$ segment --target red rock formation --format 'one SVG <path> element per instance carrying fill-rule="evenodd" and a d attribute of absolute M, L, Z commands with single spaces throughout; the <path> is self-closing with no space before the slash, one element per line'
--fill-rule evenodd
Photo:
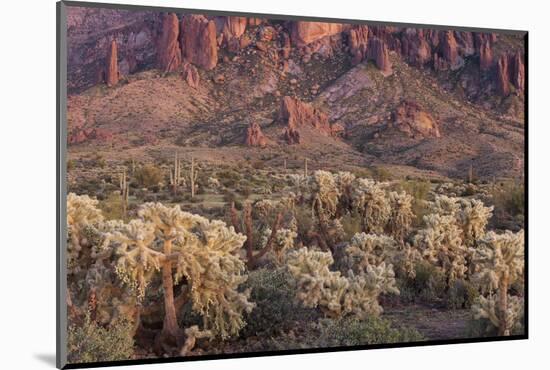
<path fill-rule="evenodd" d="M 283 132 L 283 137 L 289 144 L 300 143 L 301 139 L 299 128 L 304 126 L 313 128 L 326 135 L 331 136 L 339 135 L 342 131 L 343 127 L 337 124 L 333 125 L 329 123 L 328 115 L 308 103 L 302 102 L 295 98 L 289 96 L 285 96 L 282 101 L 280 113 L 281 120 L 287 124 Z"/>
<path fill-rule="evenodd" d="M 287 143 L 288 144 L 300 144 L 302 141 L 301 136 L 298 130 L 295 128 L 288 126 L 283 130 L 283 138 Z"/>
<path fill-rule="evenodd" d="M 483 38 L 480 42 L 479 48 L 480 68 L 483 71 L 489 70 L 492 67 L 494 60 L 493 52 L 490 40 L 489 38 Z"/>
<path fill-rule="evenodd" d="M 434 137 L 439 138 L 440 136 L 439 126 L 433 117 L 427 112 L 422 109 L 416 102 L 405 100 L 399 104 L 397 108 L 392 113 L 392 121 L 389 125 L 389 127 L 394 127 L 400 131 L 405 133 L 411 137 L 423 137 L 421 138 Z"/>
<path fill-rule="evenodd" d="M 444 59 L 448 62 L 451 68 L 456 67 L 459 63 L 458 56 L 457 43 L 453 31 L 444 31 L 440 36 L 441 50 L 441 54 Z"/>
<path fill-rule="evenodd" d="M 247 146 L 259 147 L 264 148 L 267 144 L 267 140 L 263 134 L 260 127 L 258 123 L 253 122 L 248 125 L 247 132 L 245 142 Z"/>
<path fill-rule="evenodd" d="M 297 21 L 292 23 L 291 30 L 291 35 L 292 43 L 297 46 L 300 47 L 304 46 L 312 42 L 328 36 L 334 35 L 342 32 L 342 24 L 335 23 L 313 22 L 307 22 Z"/>
<path fill-rule="evenodd" d="M 248 18 L 248 25 L 253 27 L 254 26 L 258 26 L 263 23 L 263 19 L 259 18 Z"/>
<path fill-rule="evenodd" d="M 349 37 L 348 41 L 352 58 L 352 64 L 355 65 L 359 63 L 364 60 L 367 56 L 368 37 L 369 31 L 368 27 L 365 25 L 360 25 L 353 28 L 349 30 Z"/>
<path fill-rule="evenodd" d="M 227 39 L 235 37 L 238 38 L 245 32 L 248 21 L 247 17 L 233 17 L 229 16 L 225 18 L 222 32 Z"/>
<path fill-rule="evenodd" d="M 406 60 L 411 64 L 417 66 L 422 66 L 432 60 L 432 55 L 431 48 L 428 42 L 425 38 L 424 29 L 407 28 L 403 34 L 401 40 L 401 51 Z"/>
<path fill-rule="evenodd" d="M 518 50 L 516 53 L 509 56 L 509 66 L 510 80 L 513 85 L 519 90 L 523 92 L 524 88 L 525 76 L 525 69 L 522 55 Z"/>
<path fill-rule="evenodd" d="M 196 65 L 207 70 L 213 69 L 217 64 L 218 58 L 216 38 L 216 27 L 214 21 L 210 21 L 201 15 L 191 15 L 189 14 L 184 16 L 181 26 L 181 45 L 184 58 Z"/>
<path fill-rule="evenodd" d="M 496 79 L 497 91 L 499 95 L 503 96 L 507 96 L 510 94 L 509 77 L 508 57 L 505 54 L 499 57 L 497 64 Z"/>
<path fill-rule="evenodd" d="M 248 19 L 244 17 L 231 17 L 227 16 L 229 17 L 225 17 L 222 30 L 223 37 L 226 42 L 229 51 L 234 53 L 238 52 L 241 48 L 241 44 L 240 40 L 246 30 Z"/>
<path fill-rule="evenodd" d="M 373 37 L 368 41 L 367 56 L 367 60 L 373 60 L 378 68 L 385 74 L 390 74 L 392 70 L 390 61 L 389 57 L 389 53 L 388 49 L 386 45 L 382 40 L 377 37 Z"/>
<path fill-rule="evenodd" d="M 282 35 L 282 43 L 281 52 L 283 59 L 288 59 L 290 56 L 291 50 L 291 46 L 290 37 L 287 32 L 283 32 Z"/>
<path fill-rule="evenodd" d="M 472 32 L 458 31 L 454 31 L 453 34 L 457 44 L 457 51 L 459 55 L 468 56 L 475 54 L 475 48 L 474 35 Z"/>
<path fill-rule="evenodd" d="M 168 13 L 163 17 L 162 32 L 158 46 L 158 65 L 160 69 L 166 72 L 172 72 L 178 69 L 181 64 L 181 52 L 178 39 L 179 33 L 179 21 L 177 15 L 173 13 Z"/>
<path fill-rule="evenodd" d="M 199 86 L 200 80 L 200 76 L 198 71 L 196 67 L 193 65 L 189 63 L 185 63 L 184 62 L 182 75 L 188 85 L 193 88 L 198 88 Z"/>
<path fill-rule="evenodd" d="M 106 84 L 110 87 L 116 85 L 119 79 L 118 63 L 117 48 L 117 42 L 113 39 L 110 45 L 107 55 L 106 69 L 105 76 L 105 80 Z"/>
<path fill-rule="evenodd" d="M 71 132 L 68 136 L 68 144 L 79 144 L 87 141 L 94 140 L 105 142 L 112 140 L 112 133 L 108 131 L 102 129 L 96 128 L 91 129 L 77 128 Z"/>

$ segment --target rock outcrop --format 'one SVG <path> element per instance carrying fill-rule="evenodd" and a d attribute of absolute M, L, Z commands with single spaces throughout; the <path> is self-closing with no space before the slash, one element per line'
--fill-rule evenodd
<path fill-rule="evenodd" d="M 422 109 L 416 102 L 408 100 L 403 100 L 392 113 L 391 120 L 387 127 L 392 127 L 408 135 L 410 137 L 431 138 L 439 138 L 440 136 L 439 126 L 435 119 L 427 112 Z"/>
<path fill-rule="evenodd" d="M 378 37 L 374 37 L 369 40 L 367 50 L 367 59 L 372 60 L 381 71 L 386 75 L 391 74 L 392 71 L 391 64 L 389 57 L 389 52 L 385 42 Z"/>
<path fill-rule="evenodd" d="M 304 46 L 322 38 L 340 33 L 343 29 L 343 25 L 335 23 L 315 22 L 300 21 L 292 22 L 291 29 L 291 37 L 293 45 L 300 47 Z"/>
<path fill-rule="evenodd" d="M 489 70 L 492 66 L 494 62 L 493 50 L 489 38 L 484 38 L 480 40 L 479 51 L 480 69 L 483 71 Z"/>
<path fill-rule="evenodd" d="M 214 22 L 201 15 L 188 15 L 184 16 L 181 26 L 181 46 L 183 55 L 186 60 L 206 70 L 211 70 L 217 65 L 218 57 L 218 53 L 216 37 L 216 27 Z"/>
<path fill-rule="evenodd" d="M 403 34 L 401 41 L 401 50 L 404 57 L 409 64 L 416 66 L 423 66 L 432 60 L 431 46 L 426 39 L 424 29 L 407 28 Z"/>
<path fill-rule="evenodd" d="M 443 31 L 440 36 L 440 50 L 441 56 L 449 65 L 451 69 L 455 69 L 460 64 L 458 52 L 458 46 L 453 31 Z"/>
<path fill-rule="evenodd" d="M 119 77 L 118 65 L 118 61 L 117 44 L 115 40 L 112 40 L 109 50 L 107 54 L 106 66 L 105 77 L 105 81 L 108 87 L 114 86 L 118 83 Z"/>
<path fill-rule="evenodd" d="M 508 56 L 506 55 L 501 55 L 497 61 L 496 72 L 496 81 L 497 91 L 499 95 L 504 96 L 508 96 L 510 93 L 509 75 Z"/>
<path fill-rule="evenodd" d="M 360 25 L 350 29 L 348 37 L 348 43 L 350 48 L 350 52 L 352 56 L 352 64 L 355 65 L 359 63 L 364 60 L 367 56 L 368 38 L 369 30 L 366 25 Z"/>
<path fill-rule="evenodd" d="M 520 52 L 519 51 L 509 56 L 510 72 L 510 80 L 517 90 L 523 91 L 525 86 L 525 68 L 523 58 Z"/>
<path fill-rule="evenodd" d="M 95 140 L 99 141 L 104 142 L 108 141 L 112 139 L 112 133 L 102 129 L 94 128 L 87 129 L 83 128 L 77 128 L 71 132 L 68 136 L 68 144 L 80 144 L 91 140 Z"/>
<path fill-rule="evenodd" d="M 196 67 L 193 65 L 189 63 L 184 63 L 182 73 L 182 75 L 186 82 L 190 87 L 195 88 L 195 89 L 199 87 L 200 80 L 200 76 L 198 71 Z"/>
<path fill-rule="evenodd" d="M 163 16 L 162 29 L 158 46 L 158 52 L 157 56 L 159 69 L 165 72 L 172 72 L 177 70 L 181 65 L 182 59 L 182 55 L 179 43 L 179 30 L 180 32 L 179 19 L 175 13 L 168 13 Z"/>
<path fill-rule="evenodd" d="M 229 16 L 225 17 L 222 29 L 223 39 L 227 45 L 228 51 L 236 53 L 240 50 L 242 45 L 241 40 L 243 36 L 247 26 L 248 20 L 246 17 L 233 17 Z"/>
<path fill-rule="evenodd" d="M 336 136 L 343 132 L 343 127 L 337 124 L 331 125 L 327 114 L 316 108 L 310 104 L 289 96 L 285 96 L 282 101 L 280 113 L 280 118 L 286 125 L 283 134 L 284 139 L 290 144 L 301 143 L 302 139 L 299 129 L 302 127 L 307 127 L 312 128 L 321 133 L 328 136 Z"/>
<path fill-rule="evenodd" d="M 267 144 L 267 138 L 262 133 L 260 125 L 255 122 L 251 122 L 248 126 L 246 134 L 245 143 L 247 146 L 264 148 Z"/>

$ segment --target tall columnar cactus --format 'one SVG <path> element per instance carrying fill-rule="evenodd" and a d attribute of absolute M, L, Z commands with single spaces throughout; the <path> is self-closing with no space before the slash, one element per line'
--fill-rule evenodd
<path fill-rule="evenodd" d="M 479 242 L 478 247 L 474 249 L 473 262 L 479 271 L 475 278 L 484 283 L 484 287 L 490 293 L 489 298 L 481 298 L 473 308 L 476 317 L 486 317 L 498 328 L 500 335 L 509 335 L 513 325 L 520 315 L 518 309 L 517 299 L 510 296 L 508 291 L 511 284 L 522 279 L 524 274 L 524 232 L 522 230 L 516 233 L 507 231 L 503 234 L 497 234 L 492 231 L 487 233 Z M 497 291 L 496 303 L 492 292 Z"/>
<path fill-rule="evenodd" d="M 467 270 L 465 257 L 468 251 L 462 240 L 461 231 L 456 224 L 455 216 L 450 215 L 431 214 L 423 217 L 426 227 L 418 232 L 413 239 L 414 246 L 419 250 L 423 258 L 437 266 L 445 275 L 449 284 L 456 279 L 463 278 Z"/>
<path fill-rule="evenodd" d="M 391 215 L 391 208 L 390 201 L 384 189 L 384 184 L 379 183 L 366 179 L 358 179 L 355 184 L 353 198 L 354 206 L 359 212 L 361 216 L 363 231 L 370 233 L 383 233 Z"/>
<path fill-rule="evenodd" d="M 191 195 L 192 199 L 195 195 L 196 189 L 196 183 L 198 175 L 198 169 L 195 164 L 195 160 L 193 156 L 191 159 L 191 163 L 189 172 L 189 176 L 191 189 Z"/>
<path fill-rule="evenodd" d="M 412 208 L 413 197 L 404 192 L 399 193 L 395 192 L 390 192 L 389 197 L 391 212 L 388 224 L 389 233 L 398 241 L 404 243 L 405 238 L 409 234 L 414 216 Z"/>
<path fill-rule="evenodd" d="M 122 171 L 124 172 L 119 173 L 119 185 L 121 198 L 122 208 L 122 212 L 125 217 L 126 215 L 128 206 L 129 198 L 129 184 L 127 180 L 126 170 Z"/>
<path fill-rule="evenodd" d="M 357 273 L 350 270 L 345 277 L 338 271 L 332 271 L 328 268 L 334 262 L 330 252 L 323 252 L 302 248 L 289 254 L 287 259 L 288 269 L 296 281 L 297 289 L 297 298 L 305 307 L 319 307 L 328 317 L 341 317 L 345 315 L 352 314 L 360 318 L 370 315 L 378 315 L 383 311 L 378 302 L 378 298 L 381 293 L 390 292 L 398 294 L 392 265 L 387 265 L 383 262 L 378 265 L 368 265 Z"/>
<path fill-rule="evenodd" d="M 162 338 L 174 338 L 180 342 L 181 332 L 178 326 L 176 312 L 176 300 L 174 296 L 174 282 L 182 282 L 188 287 L 181 292 L 182 296 L 190 298 L 193 303 L 193 309 L 203 316 L 204 329 L 224 338 L 237 333 L 245 325 L 241 314 L 252 309 L 253 304 L 248 301 L 249 292 L 239 292 L 238 287 L 248 278 L 243 274 L 244 264 L 235 254 L 245 241 L 245 237 L 237 233 L 220 221 L 210 221 L 202 217 L 181 211 L 179 206 L 170 208 L 158 203 L 145 203 L 138 212 L 141 219 L 132 221 L 124 227 L 107 235 L 103 248 L 113 246 L 120 257 L 116 264 L 117 274 L 141 297 L 146 294 L 148 284 L 157 272 L 161 272 L 164 300 L 164 320 Z"/>
<path fill-rule="evenodd" d="M 170 184 L 172 188 L 172 192 L 175 196 L 177 194 L 180 186 L 185 186 L 185 178 L 181 176 L 181 159 L 178 158 L 178 154 L 176 151 L 174 158 L 174 162 L 173 169 L 170 169 Z"/>
<path fill-rule="evenodd" d="M 70 272 L 77 272 L 80 268 L 78 260 L 84 248 L 91 247 L 86 234 L 86 229 L 90 227 L 95 227 L 104 221 L 101 211 L 97 207 L 98 201 L 86 195 L 80 196 L 70 192 L 67 197 L 67 207 L 68 253 L 68 268 Z"/>

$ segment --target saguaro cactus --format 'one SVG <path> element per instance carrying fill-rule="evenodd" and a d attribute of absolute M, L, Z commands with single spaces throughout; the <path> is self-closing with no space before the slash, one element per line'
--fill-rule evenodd
<path fill-rule="evenodd" d="M 185 180 L 181 175 L 181 161 L 178 157 L 178 153 L 176 151 L 174 161 L 174 165 L 173 169 L 170 169 L 170 186 L 171 184 L 173 194 L 176 195 L 178 192 L 179 187 L 184 185 L 185 184 Z"/>
<path fill-rule="evenodd" d="M 195 160 L 193 156 L 191 159 L 191 165 L 190 169 L 189 174 L 191 189 L 191 197 L 193 198 L 195 195 L 196 186 L 196 182 L 198 174 L 198 168 L 195 167 Z"/>
<path fill-rule="evenodd" d="M 129 198 L 129 184 L 127 180 L 126 170 L 123 171 L 123 172 L 119 174 L 119 184 L 121 197 L 122 209 L 123 215 L 126 216 L 128 206 Z"/>

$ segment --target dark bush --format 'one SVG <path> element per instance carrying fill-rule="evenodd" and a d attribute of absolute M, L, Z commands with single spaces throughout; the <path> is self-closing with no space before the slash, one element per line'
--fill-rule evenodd
<path fill-rule="evenodd" d="M 137 170 L 135 175 L 137 183 L 142 187 L 149 188 L 159 184 L 163 179 L 162 171 L 157 167 L 151 164 L 149 164 L 142 166 Z"/>

